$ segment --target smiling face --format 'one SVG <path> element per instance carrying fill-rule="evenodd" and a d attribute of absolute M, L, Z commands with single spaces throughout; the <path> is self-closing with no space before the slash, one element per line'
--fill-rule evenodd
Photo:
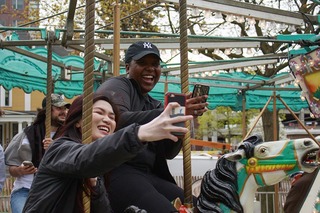
<path fill-rule="evenodd" d="M 67 110 L 66 106 L 56 107 L 57 106 L 52 106 L 51 113 L 51 124 L 53 127 L 57 127 L 61 126 L 64 122 L 66 118 L 68 109 Z"/>
<path fill-rule="evenodd" d="M 113 133 L 116 127 L 115 114 L 111 105 L 107 102 L 103 100 L 99 100 L 93 104 L 92 126 L 92 139 L 95 140 L 97 139 Z"/>
<path fill-rule="evenodd" d="M 136 61 L 134 60 L 133 59 L 130 63 L 126 64 L 126 70 L 129 78 L 131 78 L 135 80 L 140 86 L 142 94 L 145 94 L 151 91 L 159 80 L 161 73 L 160 60 L 158 56 L 154 54 L 149 54 Z"/>

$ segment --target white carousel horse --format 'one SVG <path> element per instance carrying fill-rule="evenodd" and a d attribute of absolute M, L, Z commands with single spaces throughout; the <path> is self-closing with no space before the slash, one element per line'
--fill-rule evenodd
<path fill-rule="evenodd" d="M 207 212 L 214 213 L 212 212 L 226 213 L 230 212 L 251 213 L 253 212 L 255 192 L 259 187 L 273 185 L 279 182 L 288 176 L 299 171 L 311 172 L 315 170 L 318 165 L 316 158 L 319 147 L 317 143 L 311 139 L 307 138 L 302 139 L 278 141 L 267 142 L 263 142 L 259 136 L 251 136 L 240 144 L 238 148 L 235 152 L 226 154 L 219 159 L 215 169 L 207 171 L 202 180 L 200 194 L 198 198 L 197 207 L 198 211 L 203 213 Z"/>

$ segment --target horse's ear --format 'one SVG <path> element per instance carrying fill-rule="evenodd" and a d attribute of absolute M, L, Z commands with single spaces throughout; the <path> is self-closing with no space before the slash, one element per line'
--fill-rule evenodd
<path fill-rule="evenodd" d="M 235 152 L 225 154 L 223 157 L 228 160 L 231 161 L 238 161 L 244 158 L 245 158 L 245 151 L 242 149 L 238 149 L 240 150 L 236 150 Z"/>
<path fill-rule="evenodd" d="M 256 134 L 251 136 L 250 136 L 243 140 L 243 142 L 249 142 L 255 145 L 259 144 L 259 143 L 263 142 L 262 136 L 258 134 Z"/>

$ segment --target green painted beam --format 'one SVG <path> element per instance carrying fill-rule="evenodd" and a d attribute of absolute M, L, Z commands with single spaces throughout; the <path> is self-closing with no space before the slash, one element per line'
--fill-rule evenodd
<path fill-rule="evenodd" d="M 309 40 L 316 36 L 315 34 L 299 34 L 297 35 L 278 35 L 276 36 L 277 40 L 284 41 L 290 41 L 288 40 L 294 41 Z"/>
<path fill-rule="evenodd" d="M 289 52 L 289 56 L 292 57 L 296 56 L 297 55 L 305 54 L 312 51 L 313 50 L 319 47 L 320 46 L 308 46 L 310 47 L 306 47 L 296 50 L 290 50 Z"/>

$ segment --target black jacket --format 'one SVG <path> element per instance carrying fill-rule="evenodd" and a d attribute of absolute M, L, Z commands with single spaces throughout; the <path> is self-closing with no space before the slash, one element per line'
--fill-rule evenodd
<path fill-rule="evenodd" d="M 140 126 L 133 124 L 111 135 L 99 139 L 87 145 L 82 144 L 72 141 L 67 138 L 60 138 L 53 142 L 45 154 L 41 162 L 29 193 L 23 212 L 69 213 L 76 212 L 76 202 L 77 192 L 82 183 L 84 178 L 98 177 L 108 172 L 113 168 L 134 157 L 144 146 L 138 139 L 136 133 Z M 111 212 L 108 199 L 106 195 L 103 182 L 98 182 L 98 188 L 95 190 L 100 193 L 91 201 L 91 209 L 93 213 L 102 212 Z"/>
<path fill-rule="evenodd" d="M 129 79 L 125 77 L 114 77 L 109 79 L 100 86 L 97 91 L 109 97 L 118 107 L 121 115 L 120 120 L 117 125 L 117 128 L 120 129 L 133 123 L 137 123 L 141 125 L 149 122 L 161 114 L 163 110 L 163 106 L 161 102 L 152 98 L 150 95 L 142 95 L 139 85 L 132 79 Z M 125 163 L 138 169 L 150 171 L 163 179 L 176 183 L 169 171 L 166 159 L 172 159 L 180 152 L 182 145 L 182 139 L 178 142 L 174 142 L 170 140 L 164 140 L 161 142 L 153 143 L 149 143 L 142 153 L 139 153 L 135 158 Z"/>

